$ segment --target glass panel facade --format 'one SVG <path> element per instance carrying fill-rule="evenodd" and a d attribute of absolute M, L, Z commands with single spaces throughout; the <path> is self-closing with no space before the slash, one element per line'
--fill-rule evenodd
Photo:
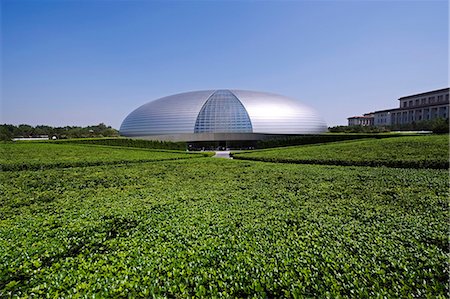
<path fill-rule="evenodd" d="M 197 117 L 194 130 L 195 133 L 250 133 L 253 131 L 251 122 L 248 114 L 244 106 L 234 94 L 228 90 L 216 90 L 208 99 L 201 109 Z"/>

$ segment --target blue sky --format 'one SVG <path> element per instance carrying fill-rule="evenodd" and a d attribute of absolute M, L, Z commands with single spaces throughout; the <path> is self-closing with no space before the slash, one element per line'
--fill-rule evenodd
<path fill-rule="evenodd" d="M 219 88 L 244 89 L 273 92 L 295 98 L 319 111 L 330 126 L 346 123 L 346 117 L 372 111 L 397 107 L 398 97 L 448 86 L 448 1 L 190 1 L 45 1 L 15 1 L 1 0 L 2 76 L 1 123 L 62 126 L 67 125 L 90 125 L 102 122 L 118 129 L 128 113 L 146 102 L 164 96 L 186 91 Z"/>

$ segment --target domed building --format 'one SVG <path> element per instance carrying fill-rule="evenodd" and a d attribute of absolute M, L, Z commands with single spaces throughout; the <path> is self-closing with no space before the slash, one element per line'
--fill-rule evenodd
<path fill-rule="evenodd" d="M 155 100 L 141 106 L 129 114 L 124 120 L 120 128 L 120 135 L 128 137 L 167 141 L 184 141 L 191 142 L 214 141 L 261 140 L 279 136 L 322 133 L 327 130 L 327 125 L 314 110 L 293 99 L 279 95 L 262 92 L 239 90 L 203 90 L 176 94 Z"/>

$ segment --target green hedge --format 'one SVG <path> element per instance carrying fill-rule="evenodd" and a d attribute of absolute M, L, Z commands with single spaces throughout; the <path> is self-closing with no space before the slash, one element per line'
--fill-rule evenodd
<path fill-rule="evenodd" d="M 240 160 L 245 160 L 266 162 L 281 163 L 304 164 L 330 165 L 345 166 L 368 166 L 379 167 L 381 166 L 399 168 L 414 168 L 419 169 L 423 168 L 436 169 L 448 169 L 450 165 L 449 162 L 431 161 L 357 161 L 335 160 L 305 159 L 287 159 L 279 158 L 259 157 L 255 157 L 232 155 L 233 159 Z"/>
<path fill-rule="evenodd" d="M 151 159 L 131 160 L 102 161 L 68 162 L 60 162 L 45 164 L 16 163 L 14 164 L 0 164 L 0 171 L 12 171 L 35 170 L 39 170 L 59 168 L 85 167 L 92 166 L 112 165 L 123 164 L 131 164 L 149 162 L 167 161 L 172 160 L 189 159 L 193 157 L 186 155 L 182 157 L 181 156 L 170 158 Z"/>
<path fill-rule="evenodd" d="M 405 136 L 410 136 L 414 134 L 400 134 L 388 133 L 384 134 L 356 133 L 351 133 L 343 134 L 337 133 L 335 134 L 325 134 L 294 136 L 288 136 L 283 138 L 279 138 L 267 140 L 258 141 L 256 147 L 259 149 L 300 145 L 313 144 L 334 142 L 352 140 L 371 138 L 379 139 L 386 138 Z"/>
<path fill-rule="evenodd" d="M 12 142 L 0 143 L 0 171 L 31 170 L 37 170 L 55 168 L 61 168 L 104 165 L 110 165 L 128 163 L 138 163 L 155 161 L 168 160 L 202 157 L 212 155 L 212 153 L 189 153 L 184 151 L 180 151 L 156 149 L 148 149 L 116 146 L 112 147 L 100 145 L 82 144 L 76 144 L 64 142 L 59 143 L 47 142 L 28 142 Z"/>
<path fill-rule="evenodd" d="M 432 135 L 430 136 L 417 136 L 401 137 L 377 140 L 372 139 L 359 140 L 322 144 L 299 146 L 234 153 L 233 154 L 234 159 L 284 163 L 305 164 L 315 164 L 338 165 L 347 166 L 351 165 L 358 166 L 379 166 L 409 168 L 422 168 L 445 169 L 449 169 L 449 154 L 448 143 L 449 139 L 448 135 Z"/>
<path fill-rule="evenodd" d="M 394 134 L 390 133 L 386 134 L 357 134 L 327 134 L 286 136 L 288 137 L 257 141 L 256 144 L 256 148 L 260 149 L 278 147 L 310 144 L 325 143 L 359 139 L 372 138 L 377 139 L 404 136 L 408 136 L 408 134 Z M 82 138 L 78 139 L 71 139 L 50 141 L 48 142 L 61 143 L 92 144 L 100 145 L 117 146 L 142 148 L 157 149 L 180 150 L 186 150 L 187 146 L 187 142 L 177 142 L 159 141 L 139 139 L 121 138 Z"/>
<path fill-rule="evenodd" d="M 134 164 L 124 167 L 106 166 L 38 171 L 1 172 L 0 225 L 0 297 L 5 298 L 423 298 L 448 298 L 449 251 L 448 244 L 448 171 L 368 167 L 362 168 L 260 163 L 222 159 L 188 159 L 183 161 Z"/>
<path fill-rule="evenodd" d="M 78 139 L 56 140 L 50 142 L 59 143 L 92 144 L 99 145 L 116 146 L 131 147 L 142 148 L 157 149 L 180 150 L 186 150 L 186 142 L 177 142 L 159 141 L 139 139 L 119 138 L 82 138 Z"/>

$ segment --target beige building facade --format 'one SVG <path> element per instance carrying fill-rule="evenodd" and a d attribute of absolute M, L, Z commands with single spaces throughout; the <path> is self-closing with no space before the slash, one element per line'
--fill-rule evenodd
<path fill-rule="evenodd" d="M 421 121 L 430 120 L 437 118 L 449 118 L 449 88 L 442 89 L 419 94 L 403 97 L 399 99 L 400 108 L 390 110 L 391 125 L 395 125 L 408 124 Z"/>
<path fill-rule="evenodd" d="M 443 88 L 445 89 L 440 89 L 413 95 L 402 97 L 398 99 L 399 103 L 399 108 L 376 111 L 365 115 L 372 115 L 372 125 L 377 126 L 387 126 L 409 124 L 422 121 L 431 120 L 437 118 L 449 118 L 449 94 L 450 88 Z M 367 125 L 362 119 L 358 122 L 355 117 L 348 118 L 348 125 Z M 358 118 L 363 118 L 362 116 Z"/>
<path fill-rule="evenodd" d="M 348 120 L 348 125 L 351 126 L 373 126 L 374 124 L 374 115 L 371 113 L 367 113 L 362 116 L 355 116 L 347 118 Z"/>

